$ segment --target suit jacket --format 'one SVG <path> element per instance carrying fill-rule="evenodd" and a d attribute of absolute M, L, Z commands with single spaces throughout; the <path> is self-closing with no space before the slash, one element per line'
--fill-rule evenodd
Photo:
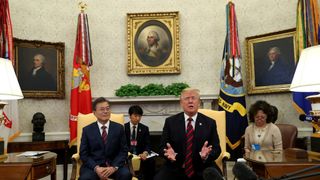
<path fill-rule="evenodd" d="M 219 143 L 219 139 L 216 128 L 216 123 L 210 118 L 200 113 L 198 113 L 196 121 L 194 134 L 193 145 L 193 167 L 197 174 L 201 173 L 207 167 L 212 166 L 216 166 L 214 160 L 218 158 L 221 152 L 220 144 Z M 166 143 L 169 143 L 177 154 L 175 163 L 171 161 L 167 159 L 166 166 L 169 166 L 170 169 L 174 169 L 178 170 L 182 168 L 185 160 L 186 148 L 186 140 L 185 136 L 186 132 L 184 114 L 183 112 L 167 118 L 165 122 L 161 139 L 159 155 L 165 156 L 162 150 L 166 147 Z M 201 149 L 206 140 L 208 141 L 208 145 L 212 145 L 212 151 L 209 155 L 207 159 L 203 161 L 200 156 Z"/>
<path fill-rule="evenodd" d="M 98 124 L 95 122 L 83 128 L 82 139 L 81 137 L 80 153 L 80 157 L 83 163 L 83 165 L 90 169 L 94 170 L 94 167 L 98 165 L 105 165 L 107 162 L 111 166 L 117 167 L 121 167 L 123 166 L 128 155 L 128 149 L 126 144 L 126 140 L 123 125 L 110 121 L 106 144 L 104 144 L 101 136 Z"/>
<path fill-rule="evenodd" d="M 136 148 L 137 154 L 141 154 L 142 152 L 146 151 L 150 152 L 150 137 L 149 128 L 145 125 L 141 123 L 138 123 L 138 126 L 136 130 L 137 132 L 136 138 L 137 142 L 137 144 Z M 129 122 L 125 124 L 125 129 L 127 144 L 128 147 L 130 152 L 132 153 L 131 140 L 131 133 L 130 122 Z"/>

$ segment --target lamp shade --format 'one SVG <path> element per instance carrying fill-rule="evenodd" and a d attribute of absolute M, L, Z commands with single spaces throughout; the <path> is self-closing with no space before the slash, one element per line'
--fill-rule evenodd
<path fill-rule="evenodd" d="M 320 45 L 316 45 L 318 46 L 314 46 L 304 49 L 301 54 L 295 73 L 290 87 L 290 91 L 301 92 L 320 92 Z"/>
<path fill-rule="evenodd" d="M 11 60 L 0 58 L 0 100 L 7 100 L 22 99 L 23 97 L 23 95 L 19 84 L 15 73 L 13 67 Z"/>

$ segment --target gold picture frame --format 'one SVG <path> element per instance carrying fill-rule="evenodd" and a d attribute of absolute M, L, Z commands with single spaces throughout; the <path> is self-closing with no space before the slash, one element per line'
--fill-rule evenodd
<path fill-rule="evenodd" d="M 296 39 L 296 33 L 295 29 L 290 29 L 246 38 L 246 53 L 247 51 L 246 65 L 248 94 L 276 93 L 283 92 L 289 92 L 289 87 L 291 83 L 295 69 L 296 65 L 297 57 L 297 52 L 295 43 Z"/>
<path fill-rule="evenodd" d="M 23 94 L 25 98 L 65 98 L 65 62 L 64 58 L 65 48 L 65 44 L 61 42 L 54 43 L 52 42 L 46 42 L 35 40 L 26 40 L 14 38 L 15 69 L 20 86 Z"/>
<path fill-rule="evenodd" d="M 127 13 L 127 31 L 128 65 L 128 75 L 155 74 L 179 74 L 181 69 L 179 54 L 179 12 L 159 12 L 155 13 Z"/>

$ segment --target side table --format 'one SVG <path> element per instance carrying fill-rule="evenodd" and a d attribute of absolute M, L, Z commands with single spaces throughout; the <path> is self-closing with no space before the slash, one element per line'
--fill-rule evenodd
<path fill-rule="evenodd" d="M 7 153 L 8 157 L 7 158 L 4 162 L 0 163 L 0 169 L 2 169 L 2 167 L 9 167 L 7 166 L 13 167 L 6 173 L 2 174 L 2 176 L 8 176 L 8 178 L 10 174 L 14 174 L 17 169 L 23 165 L 27 165 L 27 164 L 31 165 L 31 179 L 38 179 L 51 175 L 51 180 L 56 180 L 56 162 L 57 154 L 52 152 L 48 152 L 38 157 L 34 158 L 20 156 L 16 156 L 20 154 L 21 153 Z"/>
<path fill-rule="evenodd" d="M 0 169 L 1 179 L 12 180 L 22 179 L 25 180 L 31 180 L 31 172 L 32 164 L 28 163 L 11 164 L 7 163 L 0 163 Z"/>
<path fill-rule="evenodd" d="M 67 180 L 67 173 L 68 169 L 67 160 L 67 153 L 69 148 L 68 145 L 69 141 L 67 140 L 56 140 L 54 141 L 46 141 L 26 142 L 10 142 L 8 143 L 7 152 L 10 153 L 15 152 L 34 151 L 54 151 L 59 150 L 63 151 L 62 157 L 63 163 L 63 179 L 66 180 Z"/>

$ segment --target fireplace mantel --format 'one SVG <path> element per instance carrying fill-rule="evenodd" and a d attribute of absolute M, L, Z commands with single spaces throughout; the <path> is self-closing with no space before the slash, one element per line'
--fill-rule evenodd
<path fill-rule="evenodd" d="M 177 113 L 182 111 L 180 106 L 179 97 L 173 96 L 140 96 L 136 97 L 105 97 L 110 101 L 112 113 L 121 113 L 125 115 L 126 122 L 129 121 L 128 112 L 129 107 L 136 104 L 141 106 L 144 112 L 141 122 L 149 127 L 151 133 L 155 134 L 162 131 L 163 125 L 166 118 Z M 218 95 L 200 95 L 201 103 L 201 108 L 213 109 L 217 109 L 217 105 Z"/>

